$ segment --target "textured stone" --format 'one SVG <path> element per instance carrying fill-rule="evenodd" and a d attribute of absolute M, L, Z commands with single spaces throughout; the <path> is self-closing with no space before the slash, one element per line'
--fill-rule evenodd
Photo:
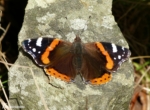
<path fill-rule="evenodd" d="M 10 70 L 9 76 L 9 80 L 10 102 L 12 106 L 17 106 L 24 107 L 23 110 L 45 110 L 41 97 L 43 98 L 49 110 L 127 110 L 129 105 L 133 90 L 133 84 L 134 80 L 133 75 L 133 68 L 130 60 L 129 60 L 121 65 L 117 72 L 112 73 L 113 77 L 111 81 L 106 84 L 98 86 L 87 85 L 83 84 L 81 79 L 78 75 L 74 83 L 67 83 L 58 79 L 51 77 L 51 84 L 49 84 L 48 78 L 42 69 L 40 68 L 31 60 L 32 58 L 28 56 L 21 49 L 18 59 L 15 64 L 23 67 L 16 66 L 12 66 Z M 37 38 L 41 36 L 49 36 L 63 39 L 72 42 L 77 34 L 79 34 L 83 42 L 103 41 L 112 42 L 116 44 L 128 47 L 128 46 L 117 25 L 111 12 L 112 0 L 48 0 L 29 0 L 26 8 L 26 12 L 24 20 L 23 26 L 19 35 L 19 45 L 24 39 L 31 38 Z M 42 95 L 40 95 L 38 89 L 35 84 L 35 80 L 39 87 L 40 91 Z M 34 74 L 34 78 L 30 69 L 31 68 Z M 51 85 L 56 85 L 56 87 Z"/>

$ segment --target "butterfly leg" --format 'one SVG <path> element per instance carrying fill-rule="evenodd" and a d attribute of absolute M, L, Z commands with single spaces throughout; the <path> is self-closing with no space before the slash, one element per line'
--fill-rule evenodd
<path fill-rule="evenodd" d="M 63 89 L 63 88 L 56 84 L 51 83 L 54 82 L 52 76 L 48 75 L 49 83 L 50 85 L 54 87 L 59 89 Z"/>

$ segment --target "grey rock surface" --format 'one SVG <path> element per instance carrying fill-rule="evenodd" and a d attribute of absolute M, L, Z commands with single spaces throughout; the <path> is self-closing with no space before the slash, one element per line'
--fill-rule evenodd
<path fill-rule="evenodd" d="M 51 84 L 50 84 L 47 76 L 44 72 L 42 68 L 40 68 L 31 60 L 32 58 L 28 56 L 21 50 L 18 58 L 14 66 L 11 67 L 9 74 L 9 81 L 10 101 L 12 108 L 17 106 L 25 110 L 47 110 L 45 109 L 54 110 L 126 110 L 128 109 L 133 90 L 133 84 L 134 80 L 133 73 L 133 68 L 130 60 L 123 63 L 117 72 L 112 73 L 112 80 L 105 84 L 98 86 L 87 85 L 83 84 L 81 79 L 78 75 L 74 83 L 67 83 L 58 79 L 51 77 Z M 19 35 L 19 44 L 20 46 L 22 41 L 28 38 L 37 38 L 41 36 L 55 37 L 72 42 L 77 34 L 80 34 L 80 37 L 84 43 L 88 42 L 101 41 L 105 41 L 114 43 L 129 48 L 117 25 L 112 14 L 111 10 L 112 4 L 112 0 L 48 0 L 29 0 L 26 8 L 26 12 L 24 20 L 23 26 Z M 37 89 L 36 82 L 39 87 L 39 90 Z M 34 78 L 32 74 L 32 73 L 34 73 Z M 51 85 L 56 85 L 56 87 Z M 39 91 L 42 93 L 40 95 Z"/>

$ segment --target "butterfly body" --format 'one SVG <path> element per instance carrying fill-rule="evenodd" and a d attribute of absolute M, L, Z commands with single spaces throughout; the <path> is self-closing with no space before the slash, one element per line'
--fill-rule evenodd
<path fill-rule="evenodd" d="M 127 60 L 131 53 L 128 49 L 114 44 L 113 43 L 101 42 L 83 43 L 80 38 L 80 37 L 77 36 L 74 41 L 73 43 L 54 38 L 47 38 L 29 39 L 22 42 L 23 49 L 32 56 L 34 60 L 39 66 L 43 67 L 47 75 L 53 76 L 62 80 L 69 82 L 73 80 L 77 76 L 75 75 L 80 74 L 82 78 L 85 81 L 90 83 L 94 85 L 98 85 L 103 84 L 111 80 L 112 74 L 111 76 L 111 72 L 115 72 L 124 61 Z"/>

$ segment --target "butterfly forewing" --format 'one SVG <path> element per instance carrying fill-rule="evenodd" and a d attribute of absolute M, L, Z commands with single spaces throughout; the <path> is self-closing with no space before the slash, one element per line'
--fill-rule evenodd
<path fill-rule="evenodd" d="M 37 39 L 31 39 L 25 40 L 22 42 L 22 46 L 24 50 L 25 51 L 31 55 L 35 61 L 39 66 L 45 66 L 49 64 L 44 64 L 42 60 L 41 59 L 42 54 L 44 53 L 47 48 L 52 43 L 55 38 L 43 38 L 41 37 Z"/>
<path fill-rule="evenodd" d="M 111 71 L 116 71 L 122 63 L 128 59 L 131 54 L 130 50 L 121 46 L 116 45 L 112 43 L 102 42 L 100 42 L 103 46 L 105 50 L 108 54 L 110 56 L 107 56 L 111 58 L 109 59 L 113 62 L 112 66 L 113 64 L 112 68 L 106 68 Z"/>

